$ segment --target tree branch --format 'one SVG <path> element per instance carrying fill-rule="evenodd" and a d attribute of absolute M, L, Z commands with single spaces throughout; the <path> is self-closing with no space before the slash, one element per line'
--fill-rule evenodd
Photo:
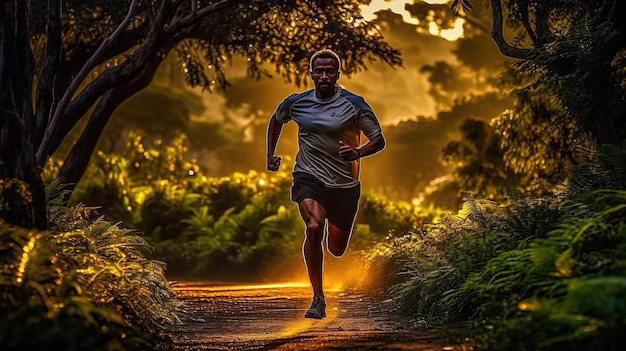
<path fill-rule="evenodd" d="M 161 4 L 151 27 L 147 30 L 147 34 L 141 44 L 132 54 L 129 58 L 119 65 L 105 71 L 86 86 L 74 100 L 69 103 L 59 121 L 56 133 L 49 143 L 44 158 L 52 154 L 60 144 L 62 140 L 93 104 L 109 90 L 114 89 L 127 84 L 137 76 L 141 75 L 147 64 L 156 56 L 162 57 L 166 53 L 182 39 L 180 33 L 168 36 L 161 31 L 161 27 L 168 15 L 170 1 L 165 0 Z"/>
<path fill-rule="evenodd" d="M 105 39 L 93 55 L 90 57 L 74 79 L 58 104 L 48 127 L 45 133 L 41 144 L 39 147 L 36 155 L 38 164 L 43 167 L 47 159 L 49 147 L 53 140 L 57 131 L 60 120 L 67 106 L 82 82 L 90 71 L 95 67 L 105 53 L 111 48 L 126 29 L 135 15 L 142 0 L 132 0 L 128 13 L 124 19 L 112 34 Z"/>
<path fill-rule="evenodd" d="M 96 146 L 105 127 L 116 108 L 122 103 L 132 96 L 146 87 L 151 81 L 159 65 L 162 61 L 161 57 L 155 56 L 145 69 L 130 82 L 115 89 L 107 91 L 97 105 L 80 137 L 70 151 L 59 173 L 59 179 L 62 184 L 70 184 L 72 188 L 80 180 L 88 166 L 91 155 Z"/>
<path fill-rule="evenodd" d="M 531 27 L 529 21 L 529 3 L 526 3 L 526 9 L 522 9 L 521 11 L 522 17 L 522 23 L 531 40 L 532 41 L 535 48 L 539 47 L 541 46 L 535 33 Z"/>
<path fill-rule="evenodd" d="M 163 53 L 168 51 L 163 47 L 172 47 L 183 38 L 183 27 L 196 24 L 202 17 L 227 5 L 228 1 L 224 0 L 207 6 L 197 11 L 195 15 L 189 15 L 174 21 L 174 25 L 163 26 L 173 9 L 181 10 L 172 4 L 181 5 L 181 1 L 163 0 L 145 38 L 138 49 L 125 61 L 120 65 L 103 73 L 86 87 L 82 91 L 74 100 L 70 100 L 86 76 L 112 49 L 136 12 L 141 0 L 134 0 L 125 19 L 117 28 L 98 48 L 94 54 L 87 61 L 77 76 L 72 82 L 55 110 L 53 117 L 37 153 L 37 159 L 40 164 L 45 163 L 46 159 L 59 146 L 59 132 L 64 137 L 72 126 L 76 124 L 83 115 L 107 90 L 127 83 L 144 68 L 145 62 L 150 62 L 150 57 L 157 54 L 155 50 L 159 50 Z M 163 27 L 167 29 L 166 33 Z"/>
<path fill-rule="evenodd" d="M 222 0 L 217 2 L 210 5 L 206 6 L 183 17 L 175 17 L 170 24 L 165 30 L 166 33 L 174 33 L 192 25 L 196 22 L 200 20 L 205 16 L 212 12 L 225 8 L 228 4 L 229 0 Z"/>
<path fill-rule="evenodd" d="M 154 23 L 154 4 L 150 1 L 145 1 L 144 4 L 146 8 L 146 10 L 148 21 L 151 25 Z"/>
<path fill-rule="evenodd" d="M 47 40 L 46 49 L 46 53 L 39 76 L 37 87 L 36 100 L 36 109 L 35 124 L 33 140 L 34 145 L 39 145 L 49 121 L 54 102 L 54 88 L 56 77 L 59 67 L 62 49 L 61 7 L 61 0 L 48 0 Z"/>
<path fill-rule="evenodd" d="M 527 58 L 530 54 L 530 49 L 522 49 L 514 47 L 508 44 L 504 38 L 503 33 L 503 22 L 502 5 L 500 0 L 491 0 L 492 8 L 493 20 L 494 20 L 491 33 L 492 38 L 493 38 L 502 54 L 506 56 L 514 58 L 523 59 Z"/>

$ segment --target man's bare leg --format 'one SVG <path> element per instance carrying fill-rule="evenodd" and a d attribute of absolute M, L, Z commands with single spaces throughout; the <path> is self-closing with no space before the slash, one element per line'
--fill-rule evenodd
<path fill-rule="evenodd" d="M 350 239 L 352 231 L 339 229 L 331 223 L 329 221 L 328 225 L 327 248 L 330 253 L 337 258 L 343 256 L 347 249 Z"/>
<path fill-rule="evenodd" d="M 306 226 L 306 235 L 303 246 L 303 253 L 304 259 L 314 295 L 324 297 L 322 277 L 324 255 L 323 254 L 322 242 L 324 237 L 325 221 L 325 209 L 315 200 L 307 198 L 302 201 L 300 205 L 300 212 Z"/>

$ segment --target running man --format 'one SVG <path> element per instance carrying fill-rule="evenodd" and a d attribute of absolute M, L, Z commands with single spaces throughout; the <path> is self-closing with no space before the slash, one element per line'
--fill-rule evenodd
<path fill-rule="evenodd" d="M 324 253 L 323 242 L 334 257 L 341 257 L 347 249 L 353 228 L 361 193 L 359 174 L 361 158 L 375 154 L 384 149 L 386 144 L 381 127 L 374 112 L 362 97 L 345 90 L 337 84 L 341 69 L 341 61 L 337 54 L 330 50 L 321 50 L 312 55 L 310 62 L 310 76 L 314 84 L 314 89 L 289 96 L 281 102 L 269 120 L 267 135 L 267 170 L 278 171 L 282 159 L 274 154 L 284 124 L 292 120 L 299 126 L 298 137 L 299 146 L 293 171 L 293 185 L 291 191 L 291 200 L 299 205 L 299 210 L 306 227 L 303 248 L 304 260 L 313 291 L 313 302 L 303 317 L 321 319 L 326 316 L 326 303 L 322 281 Z M 361 145 L 361 132 L 369 140 Z"/>

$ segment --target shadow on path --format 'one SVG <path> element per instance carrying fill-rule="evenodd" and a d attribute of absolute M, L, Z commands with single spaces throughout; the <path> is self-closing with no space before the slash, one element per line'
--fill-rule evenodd
<path fill-rule="evenodd" d="M 463 348 L 446 345 L 434 335 L 427 332 L 405 328 L 410 321 L 398 314 L 390 300 L 381 301 L 362 292 L 333 290 L 327 292 L 327 317 L 322 320 L 304 319 L 303 315 L 310 302 L 311 297 L 308 285 L 292 284 L 270 285 L 210 285 L 206 283 L 179 283 L 174 287 L 183 305 L 184 313 L 181 317 L 183 324 L 179 329 L 171 333 L 177 350 L 296 350 L 300 351 L 319 350 L 460 350 Z"/>

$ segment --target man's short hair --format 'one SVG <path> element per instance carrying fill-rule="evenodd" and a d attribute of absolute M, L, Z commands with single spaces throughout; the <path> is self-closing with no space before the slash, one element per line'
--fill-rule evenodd
<path fill-rule="evenodd" d="M 320 58 L 331 58 L 335 60 L 336 60 L 338 67 L 338 72 L 342 71 L 341 70 L 341 61 L 338 55 L 333 51 L 329 49 L 323 49 L 318 51 L 311 56 L 309 69 L 311 73 L 312 72 L 314 60 Z"/>

